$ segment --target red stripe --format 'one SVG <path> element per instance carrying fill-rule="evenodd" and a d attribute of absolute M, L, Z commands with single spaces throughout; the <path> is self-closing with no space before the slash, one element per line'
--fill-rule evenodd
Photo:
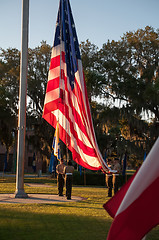
<path fill-rule="evenodd" d="M 46 93 L 51 91 L 57 88 L 59 88 L 59 77 L 58 77 L 54 79 L 53 79 L 49 81 L 48 81 Z"/>
<path fill-rule="evenodd" d="M 58 109 L 59 103 L 59 99 L 56 99 L 56 100 L 45 104 L 44 106 L 43 117 L 47 114 L 50 113 L 55 110 Z M 50 121 L 49 123 L 51 124 Z"/>
<path fill-rule="evenodd" d="M 62 56 L 60 57 L 60 55 L 56 56 L 52 58 L 51 57 L 50 66 L 50 70 L 55 68 L 59 66 L 60 66 L 60 59 L 65 63 L 65 54 L 66 53 L 62 52 Z"/>
<path fill-rule="evenodd" d="M 55 128 L 56 128 L 57 120 L 55 116 L 50 112 L 49 112 L 45 114 L 43 114 L 43 118 L 52 126 Z"/>
<path fill-rule="evenodd" d="M 159 183 L 159 176 L 139 197 L 139 198 L 134 201 L 128 208 L 115 217 L 110 229 L 107 240 L 117 240 L 115 239 L 122 240 L 140 240 L 154 227 L 159 224 L 159 193 L 158 189 Z"/>
<path fill-rule="evenodd" d="M 51 57 L 50 66 L 50 70 L 51 70 L 59 66 L 60 66 L 60 55 L 52 58 Z"/>

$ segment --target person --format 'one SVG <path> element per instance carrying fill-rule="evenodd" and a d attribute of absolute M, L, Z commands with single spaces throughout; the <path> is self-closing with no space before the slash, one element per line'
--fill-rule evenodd
<path fill-rule="evenodd" d="M 113 188 L 112 179 L 112 173 L 110 172 L 106 172 L 106 184 L 108 188 L 108 197 L 112 197 L 112 186 Z M 108 159 L 107 164 L 110 169 L 112 167 L 111 160 L 112 159 Z"/>
<path fill-rule="evenodd" d="M 68 200 L 71 200 L 72 186 L 73 177 L 74 167 L 72 165 L 71 161 L 69 161 L 67 167 L 66 165 L 64 171 L 65 175 L 66 191 L 66 196 Z"/>
<path fill-rule="evenodd" d="M 118 192 L 119 184 L 119 176 L 121 168 L 120 163 L 119 165 L 119 160 L 120 159 L 116 158 L 114 160 L 114 165 L 113 170 L 114 170 L 117 172 L 113 174 L 113 182 L 114 194 L 116 194 L 117 190 Z"/>
<path fill-rule="evenodd" d="M 56 167 L 57 179 L 58 193 L 59 196 L 63 196 L 64 179 L 64 169 L 65 167 L 63 159 L 61 157 L 60 164 L 59 163 Z"/>

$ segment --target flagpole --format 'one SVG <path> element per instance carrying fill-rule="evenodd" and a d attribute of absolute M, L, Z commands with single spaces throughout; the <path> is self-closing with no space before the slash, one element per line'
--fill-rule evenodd
<path fill-rule="evenodd" d="M 26 125 L 26 111 L 27 81 L 27 75 L 28 55 L 28 32 L 29 12 L 29 0 L 22 0 L 22 19 L 21 40 L 21 53 L 20 74 L 20 79 L 19 100 L 19 105 L 18 126 L 18 135 L 17 156 L 17 166 L 16 181 L 16 185 L 15 198 L 24 198 L 28 197 L 24 190 L 24 165 L 25 149 L 25 145 Z"/>

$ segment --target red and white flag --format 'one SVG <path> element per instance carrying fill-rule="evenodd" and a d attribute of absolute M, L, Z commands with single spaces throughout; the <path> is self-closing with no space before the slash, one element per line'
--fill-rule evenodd
<path fill-rule="evenodd" d="M 139 170 L 121 190 L 111 199 L 103 206 L 114 219 L 108 234 L 107 240 L 140 240 L 154 227 L 159 224 L 159 162 L 159 137 Z"/>
<path fill-rule="evenodd" d="M 83 70 L 76 31 L 69 0 L 60 0 L 54 43 L 52 51 L 47 88 L 45 98 L 43 113 L 43 118 L 55 128 L 58 121 L 59 125 L 59 138 L 65 143 L 68 148 L 72 152 L 73 160 L 82 166 L 89 169 L 95 170 L 99 170 L 102 168 L 107 171 L 108 167 L 103 159 L 98 147 L 95 135 L 91 116 Z"/>

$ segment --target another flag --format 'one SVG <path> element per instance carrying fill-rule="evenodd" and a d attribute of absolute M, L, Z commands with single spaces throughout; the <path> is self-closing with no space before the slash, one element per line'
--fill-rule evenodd
<path fill-rule="evenodd" d="M 52 150 L 50 161 L 49 168 L 49 172 L 52 173 L 54 169 L 53 170 L 54 162 L 54 152 Z"/>
<path fill-rule="evenodd" d="M 146 151 L 144 154 L 144 162 L 146 158 Z"/>
<path fill-rule="evenodd" d="M 61 158 L 60 144 L 59 137 L 59 126 L 58 121 L 57 123 L 54 136 L 53 141 L 52 147 L 54 151 L 54 156 L 56 156 L 59 161 Z"/>
<path fill-rule="evenodd" d="M 107 202 L 104 206 L 114 219 L 112 224 L 108 235 L 107 240 L 135 240 L 140 240 L 154 227 L 159 224 L 159 193 L 158 189 L 159 183 L 159 137 L 139 170 L 136 174 L 131 180 L 126 183 L 126 188 L 123 192 L 122 188 L 114 197 L 113 201 Z M 114 205 L 117 200 L 118 203 Z"/>
<path fill-rule="evenodd" d="M 69 0 L 60 0 L 54 43 L 52 51 L 47 88 L 45 98 L 43 113 L 43 118 L 55 128 L 58 121 L 59 125 L 59 137 L 66 145 L 72 153 L 73 160 L 83 167 L 93 170 L 108 169 L 108 167 L 103 158 L 99 150 L 96 139 L 93 126 L 87 94 L 86 86 L 84 76 L 76 31 Z"/>
<path fill-rule="evenodd" d="M 79 167 L 80 177 L 82 174 L 82 166 L 80 164 Z"/>

